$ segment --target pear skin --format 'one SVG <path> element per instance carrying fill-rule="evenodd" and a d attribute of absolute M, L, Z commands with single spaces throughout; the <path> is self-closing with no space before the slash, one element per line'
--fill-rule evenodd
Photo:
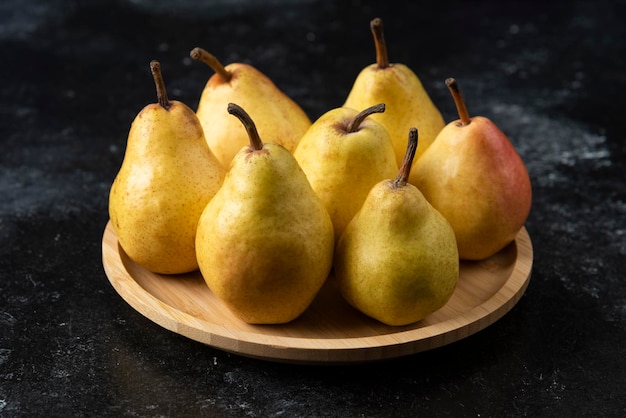
<path fill-rule="evenodd" d="M 146 105 L 132 123 L 128 137 L 124 159 L 110 190 L 109 211 L 111 222 L 121 246 L 131 259 L 152 272 L 167 274 L 184 273 L 198 269 L 195 251 L 195 238 L 197 222 L 203 209 L 219 188 L 226 172 L 207 146 L 202 128 L 194 112 L 182 102 L 167 99 L 158 62 L 152 61 L 151 66 L 157 87 L 159 103 Z"/>
<path fill-rule="evenodd" d="M 440 133 L 433 144 L 414 165 L 408 182 L 417 186 L 432 205 L 444 215 L 454 229 L 461 258 L 471 260 L 485 259 L 496 253 L 513 241 L 524 224 L 531 210 L 532 192 L 530 179 L 524 163 L 507 136 L 488 118 L 480 116 L 469 117 L 455 80 L 449 78 L 446 82 L 452 93 L 461 118 L 448 124 Z"/>
<path fill-rule="evenodd" d="M 358 211 L 373 185 L 382 180 L 393 177 L 398 171 L 393 146 L 386 129 L 380 124 L 372 120 L 368 116 L 384 111 L 386 105 L 380 104 L 359 112 L 349 108 L 338 108 L 330 110 L 317 119 L 301 139 L 293 155 L 305 173 L 313 189 L 322 201 L 332 220 L 335 233 L 335 239 L 338 240 L 345 227 Z"/>
<path fill-rule="evenodd" d="M 261 142 L 253 121 L 239 106 L 230 103 L 228 111 L 242 120 L 250 135 L 250 145 L 243 148 L 234 158 L 221 188 L 204 210 L 198 224 L 196 248 L 201 272 L 209 288 L 242 321 L 257 324 L 274 324 L 290 322 L 303 313 L 313 300 L 326 279 L 332 267 L 334 240 L 332 223 L 326 210 L 308 182 L 304 173 L 291 153 L 281 145 Z"/>
<path fill-rule="evenodd" d="M 195 48 L 191 53 L 192 58 L 205 62 L 217 71 L 210 77 L 202 92 L 196 113 L 205 131 L 208 145 L 223 166 L 228 168 L 233 157 L 240 149 L 250 143 L 247 134 L 241 123 L 227 114 L 227 105 L 232 102 L 236 103 L 246 110 L 256 124 L 259 134 L 263 138 L 270 138 L 293 153 L 299 140 L 311 124 L 311 120 L 297 103 L 276 86 L 267 76 L 252 66 L 244 63 L 234 63 L 224 66 L 211 54 L 200 48 Z"/>
<path fill-rule="evenodd" d="M 397 178 L 380 182 L 372 188 L 360 210 L 346 228 L 337 245 L 334 262 L 334 272 L 341 294 L 348 303 L 365 314 L 385 324 L 395 326 L 407 325 L 419 321 L 444 306 L 454 292 L 459 275 L 459 263 L 457 247 L 453 230 L 445 218 L 431 206 L 418 189 L 406 182 L 417 143 L 417 131 L 412 128 L 407 154 Z"/>
<path fill-rule="evenodd" d="M 358 74 L 343 106 L 355 109 L 363 109 L 378 103 L 385 103 L 386 111 L 380 114 L 372 115 L 372 119 L 382 124 L 387 130 L 393 142 L 398 167 L 402 163 L 406 148 L 406 134 L 411 127 L 417 127 L 421 136 L 415 158 L 416 162 L 434 140 L 439 131 L 445 126 L 445 122 L 439 110 L 432 101 L 416 74 L 406 65 L 399 63 L 389 63 L 384 38 L 382 21 L 378 18 L 371 21 L 370 25 L 374 38 L 376 49 L 376 63 L 366 67 Z"/>

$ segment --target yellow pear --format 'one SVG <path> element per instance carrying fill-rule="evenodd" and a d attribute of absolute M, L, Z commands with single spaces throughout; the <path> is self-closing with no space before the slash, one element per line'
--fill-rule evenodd
<path fill-rule="evenodd" d="M 259 134 L 262 138 L 271 138 L 292 152 L 303 134 L 311 124 L 310 119 L 298 104 L 277 87 L 267 76 L 252 66 L 244 63 L 234 63 L 224 66 L 212 54 L 201 48 L 194 48 L 190 54 L 193 59 L 203 62 L 210 66 L 215 72 L 209 79 L 201 95 L 196 113 L 206 133 L 206 137 L 210 148 L 224 167 L 228 167 L 235 154 L 250 141 L 241 123 L 227 115 L 226 111 L 228 103 L 233 102 L 243 107 L 256 123 Z"/>
<path fill-rule="evenodd" d="M 132 123 L 127 141 L 127 146 L 122 164 L 110 190 L 109 212 L 112 225 L 121 246 L 130 258 L 147 269 L 157 273 L 174 274 L 192 271 L 198 268 L 195 252 L 195 236 L 197 223 L 203 209 L 219 188 L 225 175 L 225 170 L 208 148 L 202 128 L 194 112 L 182 102 L 168 99 L 159 64 L 153 60 L 151 67 L 157 90 L 158 103 L 149 104 L 141 110 Z"/>
<path fill-rule="evenodd" d="M 248 323 L 267 324 L 286 323 L 298 317 L 311 304 L 331 270 L 334 245 L 333 228 L 329 215 L 308 182 L 304 173 L 291 153 L 280 145 L 269 142 L 263 143 L 252 119 L 239 105 L 229 103 L 228 112 L 240 119 L 249 135 L 249 146 L 244 147 L 235 156 L 221 188 L 202 213 L 198 226 L 196 249 L 201 272 L 209 288 L 238 317 Z"/>
<path fill-rule="evenodd" d="M 385 104 L 378 104 L 359 112 L 349 108 L 338 108 L 328 111 L 315 121 L 302 138 L 294 152 L 294 156 L 305 173 L 313 189 L 320 198 L 329 214 L 333 223 L 336 240 L 359 209 L 373 185 L 396 174 L 398 169 L 392 144 L 386 129 L 380 124 L 368 117 L 375 113 L 384 112 Z"/>
<path fill-rule="evenodd" d="M 343 106 L 358 109 L 362 109 L 380 103 L 385 103 L 386 111 L 382 114 L 373 115 L 372 118 L 382 124 L 388 131 L 393 142 L 398 166 L 402 163 L 406 147 L 406 134 L 411 127 L 417 127 L 420 133 L 419 145 L 415 157 L 415 161 L 419 159 L 445 124 L 444 120 L 439 110 L 434 104 L 416 74 L 406 65 L 399 63 L 389 63 L 383 28 L 382 19 L 376 18 L 369 23 L 374 39 L 376 51 L 376 63 L 366 67 L 359 73 Z"/>
<path fill-rule="evenodd" d="M 459 261 L 454 232 L 444 217 L 430 205 L 418 189 L 407 181 L 417 145 L 417 130 L 413 127 L 410 131 L 406 155 L 396 179 L 379 182 L 372 188 L 359 212 L 348 225 L 337 244 L 334 264 L 335 274 L 341 293 L 347 302 L 363 313 L 388 325 L 405 325 L 419 321 L 445 305 L 453 293 L 459 276 Z"/>
<path fill-rule="evenodd" d="M 420 189 L 431 204 L 441 212 L 451 224 L 455 232 L 461 259 L 478 260 L 491 256 L 513 241 L 524 224 L 530 212 L 532 195 L 530 178 L 523 161 L 505 134 L 489 119 L 481 116 L 469 117 L 467 110 L 456 81 L 451 78 L 445 81 L 456 103 L 460 119 L 450 123 L 442 130 L 433 144 L 414 165 L 409 181 Z"/>

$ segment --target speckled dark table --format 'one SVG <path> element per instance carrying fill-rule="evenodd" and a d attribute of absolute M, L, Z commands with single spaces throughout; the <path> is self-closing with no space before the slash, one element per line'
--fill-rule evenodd
<path fill-rule="evenodd" d="M 191 1 L 117 1 L 5 0 L 0 7 L 0 312 L 0 416 L 368 416 L 546 416 L 626 416 L 626 261 L 626 131 L 624 98 L 626 93 L 625 1 L 525 2 L 414 2 L 400 7 L 392 2 L 273 1 L 257 9 L 240 0 L 230 7 L 225 0 L 193 6 Z M 107 218 L 108 189 L 121 163 L 130 122 L 142 107 L 155 99 L 147 63 L 153 58 L 161 61 L 171 97 L 195 106 L 208 75 L 207 68 L 188 59 L 189 49 L 202 45 L 226 62 L 245 60 L 257 66 L 302 105 L 313 119 L 342 103 L 359 69 L 375 60 L 368 21 L 377 15 L 384 19 L 391 60 L 405 62 L 416 71 L 448 121 L 456 116 L 443 80 L 451 75 L 459 80 L 472 113 L 491 117 L 510 137 L 527 163 L 534 187 L 534 205 L 527 224 L 535 249 L 534 271 L 527 292 L 511 312 L 490 327 L 466 339 L 438 349 L 383 363 L 336 367 L 292 366 L 250 359 L 216 350 L 165 330 L 133 310 L 112 288 L 101 266 L 101 238 Z"/>

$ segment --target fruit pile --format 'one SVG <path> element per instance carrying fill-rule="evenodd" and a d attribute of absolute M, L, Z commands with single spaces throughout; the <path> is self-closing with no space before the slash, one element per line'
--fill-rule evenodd
<path fill-rule="evenodd" d="M 455 79 L 446 80 L 461 119 L 446 124 L 416 75 L 406 65 L 389 63 L 380 18 L 370 23 L 376 47 L 376 63 L 361 70 L 343 106 L 330 110 L 313 122 L 294 101 L 277 88 L 270 79 L 250 65 L 235 63 L 225 66 L 200 47 L 190 51 L 193 59 L 206 63 L 216 71 L 204 87 L 196 113 L 182 102 L 168 99 L 159 62 L 150 62 L 159 101 L 142 109 L 131 125 L 123 163 L 111 187 L 109 205 L 110 221 L 122 248 L 133 261 L 156 274 L 181 274 L 199 269 L 210 290 L 241 320 L 259 325 L 291 322 L 307 309 L 326 280 L 335 280 L 344 299 L 359 311 L 388 325 L 406 325 L 420 320 L 442 307 L 450 299 L 459 277 L 460 259 L 479 260 L 492 256 L 514 240 L 529 215 L 532 191 L 526 167 L 505 134 L 488 119 L 478 116 L 470 118 Z"/>

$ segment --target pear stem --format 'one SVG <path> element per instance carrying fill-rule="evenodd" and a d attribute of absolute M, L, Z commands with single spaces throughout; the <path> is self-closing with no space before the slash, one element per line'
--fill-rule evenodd
<path fill-rule="evenodd" d="M 157 99 L 160 106 L 169 111 L 171 104 L 168 98 L 166 89 L 164 81 L 161 70 L 160 63 L 154 60 L 150 62 L 150 67 L 153 78 L 155 83 L 157 95 Z"/>
<path fill-rule="evenodd" d="M 216 57 L 200 47 L 195 47 L 190 53 L 191 58 L 197 61 L 203 62 L 212 68 L 225 82 L 229 82 L 232 77 L 232 73 L 227 70 Z"/>
<path fill-rule="evenodd" d="M 376 59 L 377 65 L 379 69 L 383 69 L 389 67 L 389 62 L 387 49 L 386 44 L 384 37 L 384 32 L 383 23 L 380 18 L 374 18 L 370 23 L 370 28 L 373 35 L 374 39 L 376 54 Z"/>
<path fill-rule="evenodd" d="M 405 154 L 404 158 L 399 170 L 397 178 L 393 182 L 393 187 L 396 188 L 404 187 L 407 184 L 418 143 L 418 131 L 416 127 L 412 127 L 409 131 L 407 148 Z"/>
<path fill-rule="evenodd" d="M 374 113 L 383 113 L 385 110 L 385 103 L 381 103 L 370 107 L 358 113 L 348 124 L 346 129 L 348 133 L 352 133 L 358 131 L 363 121 L 370 115 Z"/>
<path fill-rule="evenodd" d="M 457 83 L 454 78 L 448 78 L 445 82 L 447 86 L 453 97 L 460 119 L 461 125 L 466 126 L 471 122 L 467 108 Z"/>
<path fill-rule="evenodd" d="M 255 123 L 245 110 L 239 106 L 233 103 L 229 103 L 227 107 L 228 113 L 237 117 L 241 121 L 245 128 L 249 137 L 250 143 L 250 148 L 254 151 L 260 151 L 263 147 L 263 143 L 258 133 Z"/>

